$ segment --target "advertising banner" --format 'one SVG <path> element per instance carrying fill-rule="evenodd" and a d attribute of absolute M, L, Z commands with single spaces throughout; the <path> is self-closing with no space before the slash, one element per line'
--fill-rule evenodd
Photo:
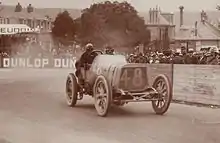
<path fill-rule="evenodd" d="M 3 68 L 74 68 L 75 66 L 76 59 L 75 57 L 71 58 L 29 58 L 25 57 L 7 58 L 0 57 L 0 67 Z"/>
<path fill-rule="evenodd" d="M 34 32 L 38 32 L 38 29 L 36 28 L 31 28 L 28 26 L 24 24 L 0 24 L 0 35 L 8 35 L 20 33 L 25 33 Z"/>

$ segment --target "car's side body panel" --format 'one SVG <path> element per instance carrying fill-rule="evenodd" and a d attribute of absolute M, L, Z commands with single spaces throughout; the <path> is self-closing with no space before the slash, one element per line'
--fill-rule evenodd
<path fill-rule="evenodd" d="M 87 73 L 87 82 L 91 85 L 93 85 L 97 76 L 100 75 L 104 75 L 107 79 L 113 88 L 117 89 L 121 89 L 125 91 L 140 92 L 144 90 L 149 87 L 148 79 L 147 74 L 147 64 L 140 64 L 134 63 L 136 64 L 127 63 L 127 62 L 124 56 L 120 55 L 100 55 L 95 58 L 95 59 L 88 72 Z"/>
<path fill-rule="evenodd" d="M 93 63 L 90 68 L 88 72 L 87 70 L 87 75 L 86 79 L 89 84 L 92 85 L 94 84 L 95 80 L 98 75 L 103 75 L 107 78 L 110 83 L 113 83 L 113 81 L 115 78 L 116 74 L 118 70 L 118 68 L 122 67 L 123 65 L 127 64 L 125 57 L 120 55 L 99 55 L 94 59 Z"/>

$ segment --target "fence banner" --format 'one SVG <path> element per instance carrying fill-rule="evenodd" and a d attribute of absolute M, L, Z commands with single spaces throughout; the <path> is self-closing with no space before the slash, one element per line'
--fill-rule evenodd
<path fill-rule="evenodd" d="M 76 59 L 75 57 L 71 58 L 31 58 L 18 57 L 14 58 L 0 58 L 0 67 L 3 68 L 74 68 L 75 66 Z"/>
<path fill-rule="evenodd" d="M 174 79 L 173 84 L 173 94 L 174 94 L 173 98 L 176 100 L 192 102 L 197 103 L 209 104 L 216 105 L 220 105 L 220 87 L 219 89 L 220 83 L 220 66 L 218 65 L 174 65 L 173 78 Z"/>

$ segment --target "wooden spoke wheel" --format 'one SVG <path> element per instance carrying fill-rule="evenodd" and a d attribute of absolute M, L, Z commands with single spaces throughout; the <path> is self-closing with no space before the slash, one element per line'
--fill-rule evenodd
<path fill-rule="evenodd" d="M 68 106 L 72 107 L 76 105 L 77 101 L 78 90 L 77 87 L 77 81 L 75 75 L 72 73 L 70 73 L 67 78 L 66 83 L 66 101 L 68 105 Z"/>
<path fill-rule="evenodd" d="M 172 98 L 172 90 L 171 85 L 168 78 L 164 75 L 158 75 L 154 81 L 153 86 L 159 94 L 159 100 L 153 101 L 152 102 L 152 106 L 154 110 L 156 113 L 157 114 L 162 115 L 167 112 L 168 109 L 170 105 Z"/>
<path fill-rule="evenodd" d="M 110 85 L 106 78 L 104 76 L 100 75 L 101 76 L 98 76 L 95 82 L 93 89 L 93 93 L 95 104 L 94 102 L 96 110 L 98 115 L 103 117 L 107 116 L 109 109 L 111 105 L 112 97 L 112 90 Z"/>

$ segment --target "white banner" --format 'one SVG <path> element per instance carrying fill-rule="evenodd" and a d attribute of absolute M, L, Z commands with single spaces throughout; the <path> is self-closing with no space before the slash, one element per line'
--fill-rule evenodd
<path fill-rule="evenodd" d="M 36 32 L 37 32 L 37 29 L 33 28 L 31 28 L 28 26 L 24 24 L 0 24 L 0 35 L 8 35 L 20 33 Z"/>
<path fill-rule="evenodd" d="M 1 62 L 0 67 L 7 68 L 74 68 L 75 66 L 76 58 L 24 58 L 18 57 L 20 58 L 2 58 Z"/>

